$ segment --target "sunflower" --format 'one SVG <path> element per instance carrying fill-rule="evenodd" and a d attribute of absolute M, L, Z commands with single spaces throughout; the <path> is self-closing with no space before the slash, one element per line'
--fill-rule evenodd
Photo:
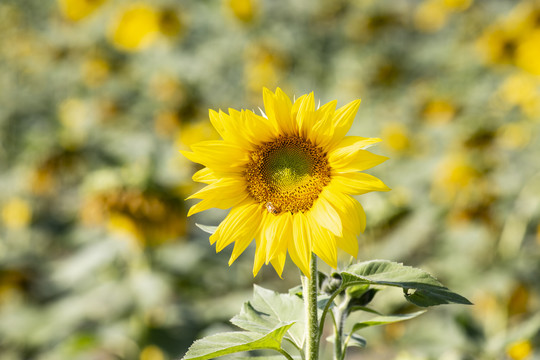
<path fill-rule="evenodd" d="M 301 96 L 293 103 L 279 87 L 274 93 L 265 88 L 263 94 L 265 113 L 260 116 L 251 111 L 229 109 L 229 113 L 210 110 L 210 121 L 224 140 L 200 142 L 191 146 L 192 152 L 182 151 L 183 155 L 193 162 L 201 164 L 205 167 L 194 174 L 193 181 L 209 184 L 188 198 L 203 199 L 189 209 L 188 216 L 211 208 L 232 209 L 210 237 L 210 244 L 216 244 L 217 253 L 234 242 L 230 266 L 254 239 L 256 246 L 253 273 L 255 277 L 263 264 L 271 263 L 280 277 L 283 270 L 287 254 L 305 275 L 309 276 L 309 264 L 313 252 L 333 268 L 337 268 L 337 247 L 356 257 L 358 252 L 357 236 L 365 230 L 365 213 L 360 203 L 351 196 L 376 191 L 390 190 L 383 182 L 371 175 L 359 172 L 382 163 L 388 158 L 367 152 L 366 148 L 380 141 L 381 139 L 347 136 L 361 101 L 356 100 L 336 110 L 336 100 L 316 108 L 313 93 Z"/>

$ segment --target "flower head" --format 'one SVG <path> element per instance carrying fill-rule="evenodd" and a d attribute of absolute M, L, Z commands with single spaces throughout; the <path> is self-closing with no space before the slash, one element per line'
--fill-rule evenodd
<path fill-rule="evenodd" d="M 281 277 L 287 253 L 304 274 L 309 275 L 309 263 L 313 252 L 332 267 L 337 268 L 337 247 L 356 257 L 358 252 L 357 236 L 365 229 L 365 214 L 360 203 L 351 196 L 374 191 L 389 191 L 388 187 L 377 178 L 360 172 L 384 162 L 387 158 L 364 150 L 381 139 L 346 136 L 355 116 L 361 100 L 356 100 L 336 110 L 336 100 L 316 108 L 313 93 L 301 96 L 294 103 L 278 88 L 274 94 L 267 89 L 263 90 L 265 113 L 262 117 L 248 110 L 237 111 L 229 108 L 229 113 L 210 111 L 210 121 L 224 140 L 204 141 L 191 146 L 192 152 L 182 152 L 189 160 L 206 166 L 193 175 L 193 180 L 207 184 L 204 188 L 189 197 L 203 200 L 191 207 L 188 216 L 213 207 L 224 209 L 231 208 L 230 212 L 210 238 L 211 245 L 215 243 L 217 252 L 234 242 L 230 265 L 255 239 L 256 249 L 253 273 L 257 274 L 263 264 L 271 263 Z"/>

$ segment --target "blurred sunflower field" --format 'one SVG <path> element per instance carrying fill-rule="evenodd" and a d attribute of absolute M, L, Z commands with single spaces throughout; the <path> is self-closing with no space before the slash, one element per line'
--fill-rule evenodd
<path fill-rule="evenodd" d="M 282 280 L 269 268 L 252 278 L 253 247 L 229 268 L 227 254 L 216 255 L 205 234 L 194 223 L 217 225 L 227 212 L 217 210 L 187 218 L 187 208 L 195 202 L 183 200 L 199 188 L 190 178 L 198 168 L 178 153 L 198 141 L 218 138 L 208 119 L 208 109 L 262 108 L 262 88 L 281 88 L 292 97 L 313 91 L 322 104 L 337 98 L 339 106 L 361 97 L 363 102 L 350 134 L 383 139 L 374 152 L 391 159 L 372 171 L 394 190 L 388 193 L 372 193 L 359 197 L 367 212 L 367 230 L 360 238 L 359 260 L 387 259 L 427 269 L 449 287 L 470 299 L 474 306 L 444 306 L 414 320 L 367 330 L 368 347 L 351 354 L 351 359 L 445 360 L 476 359 L 540 360 L 540 2 L 508 0 L 151 0 L 0 0 L 0 360 L 122 359 L 163 360 L 181 358 L 195 338 L 233 327 L 228 321 L 251 294 L 253 282 L 282 292 L 297 284 L 298 270 L 288 261 Z M 400 293 L 391 291 L 374 303 L 389 314 L 415 309 L 412 304 L 404 308 Z M 340 264 L 347 265 L 350 257 L 340 253 Z"/>

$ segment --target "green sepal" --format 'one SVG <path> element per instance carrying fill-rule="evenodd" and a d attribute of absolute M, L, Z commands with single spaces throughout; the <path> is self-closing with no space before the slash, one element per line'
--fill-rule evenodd
<path fill-rule="evenodd" d="M 188 351 L 182 360 L 201 360 L 212 359 L 217 357 L 239 352 L 267 349 L 282 352 L 281 343 L 284 336 L 287 331 L 294 323 L 284 323 L 274 329 L 265 335 L 253 332 L 232 332 L 222 333 L 206 337 L 196 341 L 192 344 Z"/>
<path fill-rule="evenodd" d="M 201 224 L 195 223 L 196 226 L 203 231 L 210 234 L 214 234 L 216 231 L 218 227 L 216 226 L 205 225 Z"/>
<path fill-rule="evenodd" d="M 405 297 L 408 301 L 418 306 L 425 307 L 437 305 L 454 303 L 459 304 L 471 304 L 471 302 L 464 297 L 451 291 L 443 285 L 431 275 L 423 270 L 411 267 L 398 263 L 385 260 L 374 260 L 355 264 L 350 266 L 340 273 L 343 282 L 342 288 L 355 285 L 364 284 L 390 286 L 399 287 L 403 289 Z"/>

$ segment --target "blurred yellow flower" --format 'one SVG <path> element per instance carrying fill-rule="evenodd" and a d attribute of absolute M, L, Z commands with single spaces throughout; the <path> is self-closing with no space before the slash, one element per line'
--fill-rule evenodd
<path fill-rule="evenodd" d="M 246 57 L 244 74 L 246 86 L 249 91 L 258 94 L 262 87 L 274 88 L 280 81 L 283 76 L 286 64 L 285 60 L 275 48 L 261 44 L 255 44 L 247 49 L 245 59 Z"/>
<path fill-rule="evenodd" d="M 135 189 L 118 189 L 114 188 L 89 196 L 81 209 L 81 220 L 86 225 L 106 224 L 109 231 L 126 235 L 133 240 L 135 244 L 142 246 L 149 245 L 149 246 L 158 245 L 175 239 L 184 234 L 186 227 L 186 222 L 183 210 L 178 202 L 172 199 L 163 197 L 160 193 Z"/>
<path fill-rule="evenodd" d="M 6 268 L 4 263 L 4 267 L 0 271 L 0 306 L 7 302 L 12 301 L 14 296 L 16 296 L 20 294 L 28 284 L 29 280 L 30 280 L 28 274 L 16 269 Z"/>
<path fill-rule="evenodd" d="M 300 96 L 294 103 L 278 88 L 275 93 L 265 88 L 263 93 L 266 116 L 259 116 L 248 110 L 237 111 L 229 108 L 229 113 L 210 111 L 210 120 L 224 140 L 197 143 L 191 146 L 192 152 L 182 151 L 183 155 L 192 161 L 206 166 L 192 176 L 194 180 L 208 185 L 187 199 L 202 199 L 189 210 L 188 216 L 214 207 L 232 210 L 209 239 L 218 252 L 234 242 L 234 248 L 229 263 L 231 265 L 255 238 L 256 250 L 253 273 L 257 274 L 263 264 L 271 263 L 281 277 L 287 253 L 305 275 L 309 277 L 309 265 L 312 252 L 332 267 L 337 268 L 337 247 L 356 257 L 358 252 L 357 236 L 365 229 L 365 214 L 359 202 L 351 196 L 369 192 L 390 190 L 382 181 L 370 175 L 359 172 L 380 164 L 388 158 L 367 152 L 366 148 L 380 141 L 380 139 L 346 136 L 360 104 L 360 99 L 335 110 L 336 100 L 316 109 L 313 93 Z"/>
<path fill-rule="evenodd" d="M 497 25 L 489 28 L 481 35 L 476 44 L 479 51 L 483 56 L 483 57 L 488 63 L 497 64 L 509 64 L 514 62 L 514 58 L 519 39 L 516 35 L 515 32 L 508 29 L 497 24 Z"/>
<path fill-rule="evenodd" d="M 52 173 L 49 168 L 43 167 L 39 167 L 35 169 L 30 177 L 29 186 L 32 192 L 37 195 L 47 195 L 52 194 L 55 186 L 55 182 L 54 177 Z"/>
<path fill-rule="evenodd" d="M 445 6 L 443 1 L 437 0 L 426 0 L 418 5 L 415 11 L 414 18 L 414 24 L 417 29 L 424 32 L 434 32 L 439 30 L 446 24 L 449 13 L 448 8 Z"/>
<path fill-rule="evenodd" d="M 499 90 L 499 94 L 505 102 L 511 105 L 527 106 L 529 104 L 539 100 L 540 98 L 540 81 L 533 76 L 523 72 L 519 72 L 506 78 Z"/>
<path fill-rule="evenodd" d="M 179 103 L 186 100 L 186 91 L 182 83 L 175 77 L 171 75 L 160 73 L 151 78 L 149 91 L 151 96 L 157 100 L 168 105 L 173 106 L 178 106 Z"/>
<path fill-rule="evenodd" d="M 83 19 L 90 15 L 98 9 L 106 0 L 58 0 L 58 2 L 62 15 L 68 19 L 74 21 L 78 21 Z"/>
<path fill-rule="evenodd" d="M 434 124 L 444 124 L 452 121 L 455 116 L 457 111 L 455 106 L 450 102 L 446 100 L 442 99 L 434 99 L 427 102 L 424 107 L 422 111 L 422 115 L 426 121 L 426 122 Z"/>
<path fill-rule="evenodd" d="M 474 0 L 443 0 L 443 3 L 446 8 L 451 9 L 457 11 L 463 11 L 469 8 L 473 1 Z"/>
<path fill-rule="evenodd" d="M 470 162 L 464 154 L 453 154 L 440 162 L 434 177 L 432 193 L 436 201 L 448 202 L 454 200 L 458 194 L 462 193 L 468 195 L 470 192 L 470 188 L 474 183 L 475 180 L 479 178 L 480 174 Z"/>
<path fill-rule="evenodd" d="M 111 213 L 108 218 L 107 228 L 111 233 L 119 235 L 128 239 L 130 244 L 138 248 L 145 240 L 144 236 L 138 228 L 136 223 L 132 219 L 127 216 L 117 213 Z"/>
<path fill-rule="evenodd" d="M 161 11 L 159 18 L 159 27 L 160 33 L 170 38 L 173 38 L 181 34 L 184 29 L 184 25 L 182 21 L 177 12 L 172 9 L 165 9 Z"/>
<path fill-rule="evenodd" d="M 3 206 L 2 209 L 2 219 L 4 224 L 7 228 L 16 229 L 20 229 L 26 227 L 30 223 L 32 216 L 32 209 L 28 202 L 18 197 L 9 199 Z"/>
<path fill-rule="evenodd" d="M 252 21 L 255 16 L 256 6 L 255 0 L 227 0 L 227 4 L 233 15 L 238 19 L 244 22 L 248 22 Z"/>
<path fill-rule="evenodd" d="M 127 51 L 138 51 L 149 47 L 158 37 L 160 29 L 160 17 L 158 11 L 149 5 L 141 3 L 136 3 L 124 9 L 120 12 L 116 21 L 112 24 L 111 33 L 111 40 L 114 45 L 120 49 Z"/>
<path fill-rule="evenodd" d="M 84 99 L 74 98 L 69 98 L 59 103 L 58 114 L 59 119 L 62 126 L 61 139 L 63 146 L 70 148 L 76 148 L 85 142 L 90 131 L 96 121 L 96 114 L 93 105 Z"/>
<path fill-rule="evenodd" d="M 540 75 L 540 28 L 539 28 L 526 36 L 519 44 L 517 48 L 516 55 L 516 65 L 528 72 L 534 75 Z"/>
<path fill-rule="evenodd" d="M 528 123 L 509 123 L 503 125 L 498 129 L 497 134 L 497 139 L 499 144 L 503 147 L 509 149 L 519 149 L 524 147 L 530 142 L 531 138 L 531 129 Z"/>
<path fill-rule="evenodd" d="M 165 360 L 165 356 L 162 350 L 158 347 L 153 345 L 151 345 L 144 347 L 142 351 L 139 358 L 141 360 Z"/>
<path fill-rule="evenodd" d="M 524 283 L 518 283 L 513 289 L 508 300 L 507 305 L 508 316 L 510 317 L 526 313 L 528 311 L 531 295 L 530 291 Z"/>
<path fill-rule="evenodd" d="M 524 360 L 530 357 L 532 353 L 532 346 L 530 340 L 521 340 L 519 341 L 513 342 L 506 346 L 506 351 L 507 355 L 513 360 Z"/>
<path fill-rule="evenodd" d="M 411 145 L 410 137 L 409 133 L 407 129 L 403 124 L 399 123 L 388 123 L 383 126 L 382 131 L 382 137 L 384 141 L 385 146 L 393 151 L 398 152 L 398 153 L 407 151 Z"/>
<path fill-rule="evenodd" d="M 84 61 L 81 67 L 84 82 L 87 86 L 94 87 L 101 85 L 108 77 L 110 73 L 110 66 L 108 62 L 104 59 L 100 57 L 90 57 Z"/>
<path fill-rule="evenodd" d="M 175 136 L 178 131 L 180 127 L 180 120 L 176 112 L 170 111 L 161 111 L 154 116 L 154 128 L 156 133 L 162 137 L 166 138 L 170 138 Z"/>

